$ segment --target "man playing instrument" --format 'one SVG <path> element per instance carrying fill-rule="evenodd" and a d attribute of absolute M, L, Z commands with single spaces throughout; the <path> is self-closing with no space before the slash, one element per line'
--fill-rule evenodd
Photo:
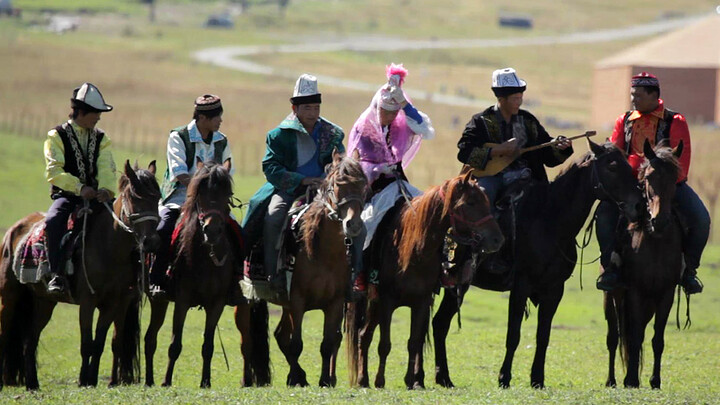
<path fill-rule="evenodd" d="M 691 147 L 689 129 L 684 116 L 665 107 L 660 95 L 659 81 L 656 76 L 645 71 L 631 78 L 631 100 L 633 109 L 619 116 L 615 125 L 611 141 L 628 154 L 628 161 L 636 173 L 645 158 L 643 150 L 644 141 L 648 140 L 653 147 L 662 141 L 667 140 L 672 148 L 683 142 L 683 150 L 679 160 L 681 168 L 677 182 L 676 192 L 673 203 L 687 222 L 688 231 L 683 240 L 683 246 L 685 266 L 681 284 L 687 294 L 701 293 L 704 287 L 696 275 L 701 256 L 708 239 L 710 226 L 710 217 L 708 211 L 701 200 L 687 182 L 691 158 Z M 614 203 L 601 202 L 597 211 L 597 225 L 596 232 L 601 251 L 601 264 L 604 271 L 597 280 L 597 289 L 612 291 L 619 283 L 620 263 L 613 259 L 615 248 L 616 232 L 620 217 L 618 209 Z"/>
<path fill-rule="evenodd" d="M 563 163 L 573 152 L 571 142 L 563 137 L 558 137 L 553 145 L 520 155 L 520 149 L 547 143 L 553 140 L 545 129 L 531 113 L 520 108 L 523 101 L 523 95 L 526 89 L 526 82 L 518 78 L 516 72 L 512 67 L 493 71 L 491 89 L 497 98 L 496 104 L 473 116 L 466 126 L 458 143 L 458 160 L 476 170 L 483 171 L 493 159 L 505 159 L 510 164 L 497 174 L 477 177 L 478 183 L 484 188 L 490 202 L 492 211 L 496 213 L 495 204 L 498 198 L 511 186 L 532 180 L 547 183 L 548 179 L 544 166 L 553 167 Z M 507 266 L 495 255 L 494 265 L 503 268 Z M 503 272 L 500 268 L 495 272 Z"/>
<path fill-rule="evenodd" d="M 102 95 L 97 87 L 90 83 L 84 83 L 73 91 L 71 101 L 72 112 L 69 116 L 69 120 L 49 131 L 44 144 L 44 155 L 46 164 L 45 177 L 51 185 L 51 196 L 53 202 L 46 215 L 45 224 L 49 266 L 52 277 L 48 284 L 48 292 L 54 295 L 64 295 L 67 288 L 67 281 L 62 272 L 62 262 L 61 241 L 66 231 L 69 217 L 82 202 L 95 199 L 100 202 L 107 202 L 113 198 L 116 185 L 116 168 L 111 151 L 111 143 L 109 137 L 102 130 L 95 127 L 102 113 L 111 111 L 113 107 L 105 103 Z"/>

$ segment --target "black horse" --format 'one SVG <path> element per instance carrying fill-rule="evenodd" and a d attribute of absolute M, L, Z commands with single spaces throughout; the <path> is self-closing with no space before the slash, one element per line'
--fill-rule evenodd
<path fill-rule="evenodd" d="M 515 351 L 519 343 L 522 319 L 527 307 L 528 298 L 538 309 L 538 324 L 536 336 L 536 350 L 531 373 L 531 386 L 543 389 L 545 382 L 544 369 L 546 353 L 549 342 L 552 320 L 564 293 L 564 283 L 572 274 L 577 258 L 576 239 L 597 199 L 615 201 L 629 219 L 633 220 L 637 217 L 641 195 L 631 168 L 622 152 L 612 144 L 598 145 L 588 140 L 591 151 L 566 169 L 550 184 L 535 184 L 526 189 L 524 198 L 519 202 L 516 238 L 515 275 L 510 294 L 505 358 L 499 374 L 499 385 L 504 388 L 510 387 L 512 363 Z M 458 305 L 469 286 L 457 288 L 460 297 L 446 289 L 441 305 L 433 319 L 433 332 L 435 345 L 436 383 L 446 387 L 452 387 L 447 362 L 445 341 L 452 318 L 458 310 Z M 476 275 L 472 285 L 480 284 Z"/>

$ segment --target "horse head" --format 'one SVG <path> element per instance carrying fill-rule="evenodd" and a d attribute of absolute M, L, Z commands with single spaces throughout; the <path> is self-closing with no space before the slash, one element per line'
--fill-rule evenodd
<path fill-rule="evenodd" d="M 498 251 L 504 242 L 502 231 L 491 213 L 489 201 L 483 189 L 472 176 L 472 172 L 468 172 L 449 181 L 446 192 L 440 197 L 444 199 L 443 215 L 449 215 L 451 224 L 455 238 L 460 241 L 464 240 L 477 245 L 483 253 L 490 253 Z"/>
<path fill-rule="evenodd" d="M 356 150 L 352 157 L 346 157 L 334 149 L 332 164 L 322 186 L 322 195 L 329 207 L 343 224 L 343 231 L 346 237 L 351 238 L 360 234 L 364 226 L 360 215 L 364 206 L 367 189 L 367 179 L 359 163 L 359 156 Z"/>
<path fill-rule="evenodd" d="M 223 235 L 230 210 L 230 203 L 232 195 L 232 178 L 229 172 L 230 161 L 226 161 L 222 166 L 213 162 L 198 165 L 198 169 L 192 178 L 188 187 L 187 200 L 183 209 L 186 214 L 195 214 L 203 236 L 203 243 L 212 246 L 218 245 Z M 188 229 L 192 231 L 193 226 Z"/>
<path fill-rule="evenodd" d="M 660 235 L 671 220 L 671 214 L 672 200 L 675 193 L 677 179 L 680 168 L 678 158 L 682 154 L 683 146 L 682 140 L 674 150 L 670 148 L 664 143 L 659 143 L 654 150 L 646 138 L 644 145 L 644 154 L 646 159 L 641 166 L 639 173 L 640 185 L 644 195 L 647 212 L 647 228 L 650 234 Z"/>
<path fill-rule="evenodd" d="M 159 218 L 157 211 L 157 205 L 161 195 L 159 186 L 155 177 L 156 171 L 155 160 L 150 163 L 147 170 L 139 169 L 136 162 L 134 169 L 127 160 L 125 164 L 124 171 L 119 180 L 119 188 L 120 212 L 119 217 L 129 228 L 135 236 L 138 243 L 142 245 L 144 252 L 154 252 L 160 247 L 160 239 L 156 230 Z"/>
<path fill-rule="evenodd" d="M 608 142 L 603 145 L 597 144 L 588 139 L 588 143 L 592 153 L 584 164 L 592 165 L 592 183 L 596 198 L 600 200 L 615 202 L 628 220 L 633 223 L 639 218 L 642 204 L 642 196 L 636 179 L 624 153 L 613 144 Z"/>

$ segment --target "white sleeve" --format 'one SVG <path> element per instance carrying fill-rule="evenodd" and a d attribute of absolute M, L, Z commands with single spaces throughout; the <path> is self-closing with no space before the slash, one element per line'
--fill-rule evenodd
<path fill-rule="evenodd" d="M 233 175 L 235 171 L 235 162 L 233 159 L 231 150 L 229 142 L 228 142 L 223 152 L 222 159 L 222 161 L 218 163 L 222 164 L 229 159 L 231 163 L 230 169 L 229 171 L 230 175 Z"/>
<path fill-rule="evenodd" d="M 170 175 L 170 181 L 175 181 L 178 175 L 184 174 L 188 174 L 188 166 L 186 161 L 186 151 L 185 146 L 177 131 L 173 131 L 169 136 L 167 148 L 167 158 Z"/>
<path fill-rule="evenodd" d="M 421 116 L 423 121 L 420 125 L 414 120 L 406 115 L 406 121 L 410 129 L 415 133 L 421 135 L 423 140 L 432 140 L 435 136 L 435 131 L 429 118 L 426 114 L 418 110 L 418 112 Z"/>

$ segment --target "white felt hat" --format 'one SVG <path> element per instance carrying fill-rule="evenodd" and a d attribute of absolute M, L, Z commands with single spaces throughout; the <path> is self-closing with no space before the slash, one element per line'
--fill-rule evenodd
<path fill-rule="evenodd" d="M 106 104 L 102 95 L 97 87 L 90 83 L 83 83 L 79 88 L 74 89 L 71 101 L 74 103 L 84 104 L 86 106 L 99 112 L 108 112 L 112 110 L 113 106 Z"/>

